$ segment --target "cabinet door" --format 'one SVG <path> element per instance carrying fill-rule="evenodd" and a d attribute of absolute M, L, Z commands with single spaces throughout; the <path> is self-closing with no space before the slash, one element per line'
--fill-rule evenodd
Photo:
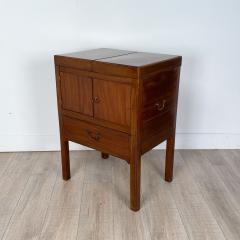
<path fill-rule="evenodd" d="M 62 108 L 72 111 L 81 113 L 87 115 L 93 116 L 92 92 L 92 79 L 87 77 L 84 77 L 69 73 L 63 72 L 62 71 L 60 75 L 61 83 L 61 92 Z"/>
<path fill-rule="evenodd" d="M 93 93 L 94 105 L 94 116 L 95 118 L 104 120 L 118 124 L 128 126 L 130 125 L 130 110 L 131 86 L 127 84 L 116 82 L 94 79 L 93 87 L 94 95 Z"/>

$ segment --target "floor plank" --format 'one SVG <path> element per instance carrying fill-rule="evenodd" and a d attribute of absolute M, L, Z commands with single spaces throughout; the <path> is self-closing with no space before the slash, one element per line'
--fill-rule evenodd
<path fill-rule="evenodd" d="M 14 155 L 16 155 L 16 153 L 1 153 L 0 156 L 0 176 L 2 175 L 10 162 Z"/>
<path fill-rule="evenodd" d="M 83 181 L 85 173 L 85 164 L 88 157 L 87 152 L 79 153 L 81 152 L 72 152 L 70 158 L 71 156 L 71 168 L 77 170 L 72 172 L 72 178 L 68 181 L 63 181 L 61 176 L 60 167 L 59 170 L 57 180 L 55 185 L 44 223 L 40 239 L 52 240 L 53 239 L 66 239 L 71 240 L 76 239 L 77 233 L 81 200 L 83 185 Z M 60 156 L 58 156 L 59 164 L 60 162 Z"/>
<path fill-rule="evenodd" d="M 0 185 L 1 192 L 0 195 L 0 239 L 2 239 L 8 225 L 16 207 L 30 177 L 31 171 L 34 165 L 34 161 L 38 158 L 36 153 L 16 153 L 12 154 L 8 154 L 0 154 L 1 157 L 0 168 L 3 169 L 2 166 L 5 166 L 5 171 L 1 172 Z M 5 165 L 4 157 L 7 163 L 8 158 L 12 162 Z"/>
<path fill-rule="evenodd" d="M 130 181 L 129 173 L 130 173 L 129 165 L 124 161 L 120 160 L 117 158 L 113 158 L 113 169 L 112 173 L 113 177 L 113 190 L 112 197 L 113 213 L 112 211 L 114 226 L 114 238 L 112 239 L 118 240 L 125 239 L 132 240 L 137 239 L 141 240 L 146 239 L 151 239 L 150 234 L 149 227 L 144 219 L 145 216 L 143 211 L 133 212 L 129 210 L 129 203 L 130 199 L 129 195 L 130 191 L 129 185 Z"/>
<path fill-rule="evenodd" d="M 181 240 L 188 239 L 187 233 L 182 222 L 180 215 L 174 200 L 169 190 L 170 184 L 164 181 L 163 176 L 163 166 L 161 166 L 165 157 L 164 151 L 152 151 L 144 155 L 142 163 L 142 191 L 143 197 L 142 206 L 142 210 L 145 214 L 144 218 L 146 222 L 149 226 L 151 238 L 149 239 L 159 240 L 157 239 L 172 240 L 177 239 Z"/>
<path fill-rule="evenodd" d="M 57 166 L 56 157 L 53 156 L 57 153 L 39 153 L 38 152 L 39 156 L 23 193 L 20 199 L 12 217 L 3 239 L 13 240 L 39 239 L 48 204 L 50 200 L 54 184 L 55 184 L 57 174 L 56 170 Z"/>
<path fill-rule="evenodd" d="M 210 154 L 209 155 L 209 151 L 201 151 L 201 152 L 208 160 L 211 164 L 226 187 L 231 195 L 236 201 L 236 204 L 238 205 L 238 209 L 240 212 L 240 176 L 239 172 L 240 168 L 237 167 L 235 159 L 233 155 L 232 156 L 230 151 L 228 155 L 225 154 L 225 150 L 211 150 Z M 240 158 L 238 158 L 239 163 L 240 162 Z"/>
<path fill-rule="evenodd" d="M 238 208 L 238 204 L 232 196 L 217 173 L 215 169 L 201 151 L 193 150 L 192 151 L 182 150 L 181 154 L 189 170 L 192 174 L 202 193 L 211 211 L 220 227 L 221 228 L 226 239 L 240 239 L 240 212 Z M 211 154 L 211 152 L 208 153 Z"/>
<path fill-rule="evenodd" d="M 194 178 L 191 173 L 188 169 L 180 155 L 178 150 L 175 155 L 175 172 L 177 171 L 174 181 L 170 184 L 169 188 L 178 208 L 184 225 L 187 231 L 189 238 L 193 240 L 208 239 L 225 239 L 225 238 L 218 224 L 209 208 L 202 195 L 200 190 L 194 180 Z"/>
<path fill-rule="evenodd" d="M 90 240 L 88 239 L 97 240 L 104 239 L 109 240 L 113 240 L 113 231 L 112 198 L 112 163 L 111 158 L 105 159 L 101 159 L 99 152 L 91 151 L 88 154 L 88 158 L 86 167 L 85 172 L 84 182 L 80 212 L 80 216 L 79 221 L 77 239 L 80 240 Z"/>

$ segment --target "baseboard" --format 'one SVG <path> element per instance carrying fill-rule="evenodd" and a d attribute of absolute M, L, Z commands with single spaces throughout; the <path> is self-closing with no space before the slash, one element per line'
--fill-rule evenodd
<path fill-rule="evenodd" d="M 240 149 L 240 134 L 222 133 L 177 133 L 176 140 L 176 149 Z M 59 136 L 55 135 L 0 135 L 0 152 L 28 151 L 56 151 L 60 150 Z M 70 143 L 70 150 L 84 150 L 89 148 L 82 146 L 78 144 Z M 161 149 L 165 147 L 164 143 L 156 147 L 156 149 Z"/>

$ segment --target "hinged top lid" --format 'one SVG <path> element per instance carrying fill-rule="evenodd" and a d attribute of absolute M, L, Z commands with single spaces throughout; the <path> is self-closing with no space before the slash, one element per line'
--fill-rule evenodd
<path fill-rule="evenodd" d="M 131 51 L 121 50 L 105 48 L 98 48 L 100 49 L 95 49 L 83 51 L 70 53 L 58 55 L 60 56 L 72 58 L 81 59 L 91 60 L 104 59 L 111 57 L 119 56 L 124 55 L 131 53 L 134 53 Z"/>
<path fill-rule="evenodd" d="M 56 65 L 58 65 L 77 68 L 83 70 L 106 74 L 119 76 L 136 78 L 140 75 L 145 75 L 152 72 L 167 68 L 173 68 L 177 67 L 181 65 L 181 56 L 140 52 L 113 49 L 103 48 L 99 48 L 101 49 L 96 49 L 66 54 L 58 55 L 55 56 L 55 61 Z"/>

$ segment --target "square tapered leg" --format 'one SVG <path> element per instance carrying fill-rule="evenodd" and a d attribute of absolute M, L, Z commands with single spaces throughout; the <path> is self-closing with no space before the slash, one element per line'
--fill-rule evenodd
<path fill-rule="evenodd" d="M 70 171 L 70 167 L 69 150 L 69 146 L 68 141 L 63 141 L 62 139 L 61 144 L 61 153 L 62 169 L 62 176 L 64 180 L 67 180 L 71 178 Z"/>
<path fill-rule="evenodd" d="M 166 157 L 165 164 L 165 181 L 170 182 L 172 181 L 173 177 L 173 173 L 174 157 L 175 138 L 175 134 L 173 135 L 167 139 Z"/>

